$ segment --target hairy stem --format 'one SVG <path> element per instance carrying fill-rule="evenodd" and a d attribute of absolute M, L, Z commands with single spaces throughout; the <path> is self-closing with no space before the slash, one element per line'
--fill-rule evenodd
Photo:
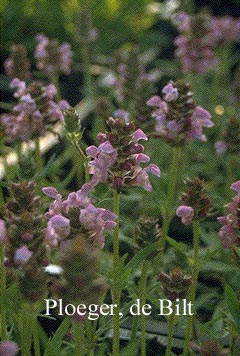
<path fill-rule="evenodd" d="M 167 345 L 165 356 L 171 356 L 171 352 L 173 337 L 174 328 L 175 324 L 175 315 L 176 314 L 172 313 L 169 318 L 168 328 L 168 332 Z M 175 302 L 173 302 L 172 308 L 174 311 L 175 307 Z"/>
<path fill-rule="evenodd" d="M 197 284 L 199 271 L 198 261 L 199 251 L 199 220 L 194 220 L 193 223 L 193 236 L 194 252 L 194 256 L 192 280 L 192 284 L 189 295 L 189 301 L 194 305 L 196 293 Z M 193 325 L 194 315 L 188 317 L 185 339 L 184 345 L 183 356 L 187 356 L 188 354 L 190 342 L 191 341 Z"/>
<path fill-rule="evenodd" d="M 6 290 L 6 272 L 4 264 L 5 252 L 5 248 L 4 244 L 0 242 L 0 290 L 2 295 Z M 0 318 L 1 322 L 1 338 L 2 340 L 6 340 L 7 336 L 7 328 L 6 315 L 6 311 L 4 305 L 2 305 L 1 308 Z"/>
<path fill-rule="evenodd" d="M 166 238 L 168 233 L 169 226 L 171 221 L 171 219 L 174 213 L 174 202 L 176 194 L 176 189 L 178 174 L 178 168 L 179 160 L 181 149 L 180 147 L 174 147 L 172 160 L 169 178 L 168 192 L 167 199 L 165 206 L 165 213 L 163 225 L 162 230 L 162 235 L 160 241 L 160 248 L 163 249 L 165 245 Z"/>
<path fill-rule="evenodd" d="M 119 275 L 118 271 L 119 267 L 119 223 L 118 221 L 116 228 L 115 226 L 113 241 L 113 282 L 112 295 L 113 303 L 116 304 L 115 308 L 115 312 L 113 318 L 113 349 L 112 356 L 119 356 L 119 351 L 120 323 L 119 318 L 120 306 L 120 302 L 121 290 L 120 290 L 118 285 Z M 113 210 L 115 214 L 119 217 L 119 193 L 117 193 L 115 189 L 113 193 L 114 204 L 114 208 Z"/>
<path fill-rule="evenodd" d="M 147 278 L 147 274 L 149 266 L 149 265 L 148 261 L 144 261 L 142 268 L 142 273 L 140 283 L 140 288 L 139 292 L 141 304 L 142 307 L 145 303 L 146 305 L 146 294 Z M 141 356 L 146 356 L 146 317 L 142 312 L 141 315 Z"/>
<path fill-rule="evenodd" d="M 81 322 L 77 322 L 76 320 L 73 325 L 74 339 L 75 341 L 74 356 L 83 356 L 85 355 L 84 348 L 84 336 L 83 323 Z"/>
<path fill-rule="evenodd" d="M 31 315 L 31 311 L 28 304 L 22 309 L 21 322 L 21 356 L 31 356 L 32 335 L 32 329 L 33 327 L 31 317 L 28 316 Z"/>
<path fill-rule="evenodd" d="M 35 151 L 36 167 L 37 175 L 40 175 L 42 171 L 43 166 L 42 155 L 41 157 L 40 142 L 40 138 L 38 138 L 40 137 L 36 138 L 35 143 Z"/>
<path fill-rule="evenodd" d="M 37 317 L 35 313 L 35 311 L 32 316 L 32 321 L 33 329 L 32 327 L 33 337 L 34 355 L 35 356 L 41 356 L 40 345 L 39 335 L 38 328 L 38 324 Z"/>

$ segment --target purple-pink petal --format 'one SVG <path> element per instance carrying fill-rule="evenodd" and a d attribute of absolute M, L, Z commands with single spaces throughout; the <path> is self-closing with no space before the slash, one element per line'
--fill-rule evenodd
<path fill-rule="evenodd" d="M 53 187 L 46 187 L 42 188 L 42 191 L 43 193 L 51 198 L 52 198 L 56 199 L 58 194 L 58 191 Z"/>
<path fill-rule="evenodd" d="M 159 96 L 155 96 L 151 97 L 147 102 L 147 105 L 150 106 L 159 106 L 161 104 L 162 100 Z"/>
<path fill-rule="evenodd" d="M 179 206 L 176 211 L 176 215 L 179 217 L 190 217 L 194 211 L 192 207 L 188 206 Z"/>
<path fill-rule="evenodd" d="M 160 169 L 157 165 L 153 164 L 150 164 L 149 166 L 145 168 L 145 171 L 151 173 L 156 176 L 159 177 L 160 177 Z"/>
<path fill-rule="evenodd" d="M 103 152 L 109 154 L 114 152 L 115 150 L 109 141 L 106 141 L 98 146 L 100 147 L 98 148 L 100 152 Z"/>
<path fill-rule="evenodd" d="M 140 140 L 148 140 L 148 138 L 146 134 L 140 129 L 139 129 L 135 131 L 132 136 L 134 142 L 138 142 Z"/>
<path fill-rule="evenodd" d="M 96 146 L 92 145 L 90 146 L 86 149 L 86 154 L 91 157 L 94 158 L 97 156 L 98 152 L 98 148 Z"/>
<path fill-rule="evenodd" d="M 238 194 L 239 196 L 240 194 L 240 180 L 239 180 L 235 182 L 230 186 L 231 189 L 236 191 Z"/>

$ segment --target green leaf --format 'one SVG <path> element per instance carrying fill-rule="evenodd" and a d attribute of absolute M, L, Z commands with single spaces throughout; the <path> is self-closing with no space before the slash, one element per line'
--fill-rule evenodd
<path fill-rule="evenodd" d="M 138 252 L 128 263 L 125 267 L 125 269 L 134 269 L 145 260 L 146 260 L 148 256 L 159 248 L 159 242 L 155 242 L 151 244 L 150 244 L 143 249 Z"/>
<path fill-rule="evenodd" d="M 181 253 L 185 253 L 186 249 L 186 245 L 184 243 L 180 243 L 171 238 L 172 237 L 167 236 L 166 239 L 169 244 L 175 249 Z"/>
<path fill-rule="evenodd" d="M 230 285 L 226 285 L 225 288 L 225 301 L 231 316 L 236 325 L 240 332 L 240 302 L 237 297 L 237 296 Z"/>
<path fill-rule="evenodd" d="M 50 339 L 46 347 L 44 354 L 44 356 L 59 356 L 61 352 L 61 350 L 62 340 L 70 326 L 72 321 L 71 320 L 70 318 L 65 318 L 62 322 L 61 324 L 52 338 L 53 339 Z"/>
<path fill-rule="evenodd" d="M 120 352 L 120 356 L 130 356 L 128 355 L 134 356 L 138 355 L 138 351 L 140 346 L 139 340 L 137 338 L 136 340 L 128 345 Z"/>

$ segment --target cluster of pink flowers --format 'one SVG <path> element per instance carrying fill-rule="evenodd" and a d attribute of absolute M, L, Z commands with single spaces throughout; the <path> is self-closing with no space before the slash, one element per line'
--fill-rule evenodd
<path fill-rule="evenodd" d="M 57 93 L 57 90 L 53 84 L 44 86 L 39 82 L 33 82 L 27 87 L 25 82 L 15 78 L 11 83 L 11 88 L 17 88 L 14 96 L 18 99 L 18 103 L 13 108 L 11 113 L 1 115 L 0 119 L 6 134 L 8 142 L 23 141 L 28 141 L 33 138 L 42 135 L 56 122 L 63 119 L 63 115 L 61 110 L 68 108 L 69 104 L 64 100 L 60 101 L 58 104 L 53 100 Z"/>
<path fill-rule="evenodd" d="M 97 147 L 93 145 L 87 148 L 86 152 L 93 160 L 89 162 L 90 172 L 93 176 L 91 182 L 93 186 L 99 183 L 105 183 L 109 184 L 118 191 L 124 188 L 135 186 L 142 186 L 145 190 L 150 191 L 152 190 L 152 186 L 149 180 L 148 172 L 160 177 L 160 170 L 156 165 L 151 164 L 144 168 L 141 167 L 140 164 L 149 162 L 150 158 L 144 153 L 144 146 L 138 143 L 141 140 L 146 140 L 148 139 L 144 132 L 140 129 L 135 130 L 135 125 L 131 122 L 127 122 L 122 118 L 109 118 L 108 123 L 110 131 L 106 133 L 99 133 L 97 137 L 101 144 Z"/>
<path fill-rule="evenodd" d="M 222 216 L 218 218 L 218 221 L 223 225 L 218 234 L 220 240 L 222 241 L 224 248 L 228 249 L 232 247 L 233 245 L 240 246 L 240 180 L 233 183 L 230 188 L 236 191 L 237 195 L 233 198 L 232 202 L 228 203 L 226 207 L 227 207 L 229 214 L 226 216 Z"/>
<path fill-rule="evenodd" d="M 187 186 L 187 190 L 182 194 L 181 199 L 184 205 L 179 206 L 176 211 L 176 215 L 181 218 L 182 223 L 186 225 L 191 224 L 192 220 L 201 220 L 206 218 L 209 210 L 211 207 L 211 201 L 205 189 L 205 182 L 197 177 L 192 179 L 186 178 L 185 183 Z"/>
<path fill-rule="evenodd" d="M 160 137 L 165 139 L 168 142 L 172 144 L 184 144 L 196 139 L 206 141 L 206 137 L 203 133 L 203 128 L 205 127 L 209 128 L 213 126 L 210 113 L 201 107 L 200 106 L 196 106 L 192 98 L 192 93 L 189 85 L 182 82 L 170 82 L 163 88 L 162 93 L 164 94 L 163 99 L 158 96 L 154 96 L 146 103 L 150 106 L 155 106 L 158 108 L 151 114 L 155 118 L 157 123 L 155 129 L 159 134 Z"/>
<path fill-rule="evenodd" d="M 73 62 L 73 53 L 71 49 L 71 45 L 68 43 L 64 43 L 60 45 L 59 44 L 58 40 L 50 40 L 43 34 L 38 34 L 37 37 L 38 44 L 35 53 L 35 57 L 37 60 L 37 67 L 38 69 L 46 72 L 49 76 L 53 75 L 57 75 L 61 73 L 66 74 L 70 74 L 71 70 L 71 66 Z"/>
<path fill-rule="evenodd" d="M 43 188 L 43 192 L 48 196 L 55 199 L 54 201 L 50 206 L 46 216 L 49 221 L 45 232 L 46 242 L 50 247 L 55 247 L 64 242 L 68 238 L 72 238 L 78 235 L 84 236 L 89 243 L 101 247 L 104 245 L 104 231 L 116 227 L 115 219 L 118 217 L 110 211 L 102 208 L 96 208 L 93 204 L 91 200 L 87 195 L 91 188 L 91 185 L 86 183 L 77 192 L 73 192 L 68 195 L 67 199 L 63 200 L 61 194 L 60 195 L 54 187 L 47 187 Z M 67 246 L 65 242 L 64 246 Z"/>
<path fill-rule="evenodd" d="M 211 29 L 211 39 L 216 45 L 220 43 L 229 43 L 233 42 L 238 43 L 240 42 L 240 17 L 236 18 L 231 16 L 213 16 L 211 19 L 210 23 Z"/>
<path fill-rule="evenodd" d="M 175 44 L 177 47 L 175 54 L 180 59 L 182 66 L 182 71 L 186 73 L 193 72 L 200 73 L 204 73 L 215 66 L 218 62 L 215 56 L 214 51 L 215 44 L 212 38 L 212 33 L 210 23 L 210 17 L 205 14 L 198 14 L 191 17 L 184 13 L 180 13 L 177 17 L 178 28 L 180 32 L 183 32 L 183 34 L 176 37 Z"/>

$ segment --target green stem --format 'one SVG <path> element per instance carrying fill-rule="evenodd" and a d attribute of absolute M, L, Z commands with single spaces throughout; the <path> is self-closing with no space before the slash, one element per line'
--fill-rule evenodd
<path fill-rule="evenodd" d="M 21 323 L 22 321 L 21 340 L 21 355 L 24 356 L 31 356 L 32 332 L 32 320 L 29 319 L 29 314 L 31 314 L 31 311 L 28 305 L 22 310 Z"/>
<path fill-rule="evenodd" d="M 89 169 L 88 164 L 88 157 L 87 157 L 77 141 L 76 138 L 71 136 L 71 141 L 79 154 L 83 160 L 84 162 L 85 181 L 86 183 L 90 181 Z"/>
<path fill-rule="evenodd" d="M 160 241 L 160 249 L 164 249 L 165 245 L 166 238 L 168 233 L 169 226 L 171 221 L 171 219 L 174 213 L 174 202 L 176 194 L 176 187 L 178 175 L 178 168 L 179 160 L 181 149 L 180 145 L 179 147 L 174 147 L 173 151 L 173 155 L 170 172 L 169 178 L 168 193 L 166 202 L 165 207 L 165 213 L 163 225 L 162 230 L 162 235 Z"/>
<path fill-rule="evenodd" d="M 226 172 L 227 176 L 226 183 L 226 195 L 227 201 L 231 200 L 232 196 L 233 196 L 232 191 L 230 188 L 231 185 L 234 181 L 234 169 L 235 165 L 234 163 L 233 156 L 231 155 L 229 155 L 227 160 L 226 161 Z"/>
<path fill-rule="evenodd" d="M 38 328 L 38 323 L 37 318 L 34 311 L 32 318 L 32 323 L 33 329 L 32 327 L 33 336 L 34 354 L 34 356 L 41 356 L 40 345 L 39 335 Z"/>
<path fill-rule="evenodd" d="M 3 243 L 0 243 L 0 281 L 1 281 L 0 285 L 0 289 L 2 294 L 6 291 L 6 270 L 4 265 L 5 251 L 5 247 Z M 4 305 L 2 305 L 1 310 L 1 318 L 0 316 L 1 324 L 1 336 L 2 340 L 6 340 L 7 336 L 7 330 L 6 311 Z"/>
<path fill-rule="evenodd" d="M 237 351 L 238 352 L 237 344 L 238 336 L 234 335 L 233 335 L 231 339 L 230 350 L 232 356 L 236 356 L 238 355 Z"/>
<path fill-rule="evenodd" d="M 136 315 L 133 319 L 131 334 L 131 338 L 130 342 L 131 342 L 135 341 L 137 336 L 138 322 L 138 316 Z"/>
<path fill-rule="evenodd" d="M 6 110 L 10 111 L 12 108 L 12 104 L 4 102 L 0 102 L 0 108 Z"/>
<path fill-rule="evenodd" d="M 36 165 L 36 169 L 37 175 L 40 175 L 42 173 L 43 163 L 41 154 L 40 145 L 40 138 L 38 138 L 40 137 L 36 138 L 35 143 L 35 153 Z"/>
<path fill-rule="evenodd" d="M 176 314 L 172 313 L 169 318 L 168 328 L 168 332 L 167 345 L 165 356 L 171 356 L 171 352 L 173 337 L 175 322 L 175 315 Z M 173 302 L 172 309 L 175 310 L 175 302 Z"/>
<path fill-rule="evenodd" d="M 115 312 L 113 316 L 113 349 L 112 356 L 119 356 L 119 349 L 120 327 L 119 315 L 120 309 L 120 301 L 121 291 L 118 286 L 119 274 L 119 270 L 118 272 L 119 266 L 119 221 L 114 229 L 113 246 L 113 283 L 112 294 L 113 304 L 116 304 L 115 308 Z M 119 194 L 115 189 L 113 192 L 114 205 L 113 210 L 115 214 L 119 217 L 119 207 L 120 199 Z"/>
<path fill-rule="evenodd" d="M 142 268 L 142 273 L 140 283 L 140 289 L 139 293 L 140 297 L 141 305 L 142 306 L 146 304 L 146 292 L 147 278 L 147 274 L 149 265 L 148 261 L 144 261 Z M 141 356 L 146 356 L 146 314 L 145 316 L 142 312 L 141 314 Z"/>
<path fill-rule="evenodd" d="M 85 355 L 84 348 L 84 336 L 83 323 L 81 322 L 77 322 L 76 320 L 73 325 L 74 338 L 75 342 L 74 356 L 83 356 Z"/>
<path fill-rule="evenodd" d="M 92 77 L 90 71 L 90 65 L 91 67 L 89 51 L 89 46 L 87 43 L 83 42 L 81 48 L 81 53 L 83 69 L 84 80 L 85 88 L 85 95 L 88 97 L 93 97 L 95 92 L 93 84 Z"/>
<path fill-rule="evenodd" d="M 189 296 L 189 301 L 194 305 L 196 293 L 197 284 L 199 271 L 198 263 L 199 249 L 199 220 L 194 220 L 193 223 L 193 232 L 194 262 L 193 266 L 192 283 Z M 183 356 L 187 356 L 188 355 L 189 347 L 192 335 L 193 323 L 194 315 L 188 317 L 185 339 L 184 345 Z"/>

